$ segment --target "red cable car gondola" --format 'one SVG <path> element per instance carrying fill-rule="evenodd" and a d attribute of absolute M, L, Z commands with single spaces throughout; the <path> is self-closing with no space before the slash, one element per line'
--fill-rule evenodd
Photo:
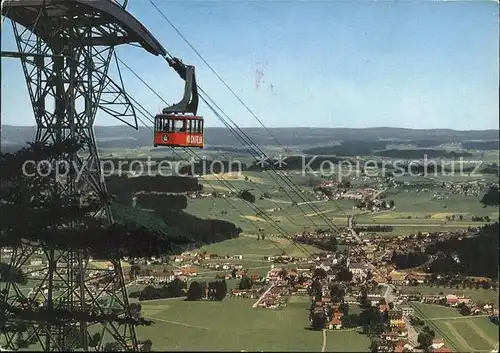
<path fill-rule="evenodd" d="M 185 90 L 183 98 L 179 103 L 163 109 L 161 114 L 155 115 L 154 138 L 154 147 L 160 146 L 179 147 L 190 147 L 203 148 L 204 144 L 203 133 L 204 129 L 202 117 L 196 116 L 198 105 L 198 94 L 194 66 L 184 65 L 178 58 L 168 59 L 169 64 L 185 81 Z"/>

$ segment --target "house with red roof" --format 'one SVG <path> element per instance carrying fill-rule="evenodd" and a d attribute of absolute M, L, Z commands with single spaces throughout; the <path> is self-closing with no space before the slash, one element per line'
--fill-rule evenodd
<path fill-rule="evenodd" d="M 340 329 L 342 326 L 341 320 L 335 317 L 334 317 L 330 320 L 329 327 L 330 330 L 335 329 Z"/>

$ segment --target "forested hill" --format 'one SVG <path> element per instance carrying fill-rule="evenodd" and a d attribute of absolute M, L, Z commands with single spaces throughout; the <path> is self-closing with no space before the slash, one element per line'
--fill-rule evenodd
<path fill-rule="evenodd" d="M 128 225 L 145 227 L 163 233 L 167 236 L 171 233 L 184 235 L 190 239 L 190 243 L 183 246 L 179 246 L 174 250 L 181 252 L 187 249 L 238 237 L 242 230 L 234 224 L 225 220 L 209 219 L 203 219 L 189 214 L 184 211 L 187 206 L 187 198 L 185 192 L 196 192 L 202 190 L 202 186 L 196 178 L 169 176 L 171 177 L 151 176 L 146 176 L 134 178 L 111 176 L 106 178 L 109 193 L 114 196 L 115 201 L 112 205 L 113 212 L 116 222 Z M 136 199 L 136 207 L 132 206 L 134 195 Z"/>
<path fill-rule="evenodd" d="M 381 127 L 360 129 L 348 128 L 306 128 L 268 128 L 272 136 L 263 128 L 241 128 L 257 145 L 263 146 L 278 145 L 273 136 L 284 146 L 300 146 L 304 147 L 327 146 L 339 141 L 359 140 L 372 141 L 380 140 L 405 141 L 428 141 L 427 145 L 433 145 L 433 141 L 444 143 L 468 141 L 498 141 L 499 130 L 462 131 L 443 129 L 412 129 Z M 108 127 L 96 126 L 95 130 L 99 148 L 132 148 L 152 145 L 152 132 L 145 126 L 135 130 L 127 126 L 112 126 Z M 25 127 L 2 125 L 1 138 L 2 148 L 21 146 L 27 141 L 33 141 L 35 134 L 36 127 Z M 205 131 L 207 142 L 212 143 L 216 142 L 220 146 L 242 147 L 231 131 L 225 128 L 207 127 Z M 477 147 L 473 143 L 471 147 Z"/>

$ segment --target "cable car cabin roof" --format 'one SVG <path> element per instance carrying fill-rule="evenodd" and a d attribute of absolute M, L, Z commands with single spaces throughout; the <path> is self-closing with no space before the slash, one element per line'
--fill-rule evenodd
<path fill-rule="evenodd" d="M 166 114 L 159 114 L 155 116 L 155 119 L 170 120 L 204 120 L 203 117 L 199 116 L 184 115 Z"/>

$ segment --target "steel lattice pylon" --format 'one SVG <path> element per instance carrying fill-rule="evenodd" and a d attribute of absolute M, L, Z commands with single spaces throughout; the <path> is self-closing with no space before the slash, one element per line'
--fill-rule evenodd
<path fill-rule="evenodd" d="M 2 15 L 11 18 L 18 52 L 2 55 L 20 57 L 37 125 L 36 142 L 58 143 L 68 139 L 77 139 L 84 142 L 86 157 L 74 153 L 65 155 L 64 159 L 83 171 L 79 179 L 71 177 L 61 179 L 58 184 L 60 195 L 69 199 L 87 196 L 101 198 L 101 209 L 94 215 L 113 221 L 106 195 L 106 187 L 101 174 L 101 168 L 93 128 L 94 122 L 98 108 L 136 128 L 137 124 L 134 109 L 122 87 L 108 77 L 108 69 L 114 54 L 114 46 L 118 44 L 137 42 L 154 54 L 162 54 L 163 49 L 146 30 L 141 32 L 137 21 L 123 9 L 125 4 L 112 3 L 108 0 L 29 0 L 25 7 L 21 1 L 4 4 Z M 28 290 L 9 280 L 6 284 L 8 304 L 21 306 L 30 298 L 39 298 L 50 308 L 84 308 L 107 314 L 111 308 L 122 317 L 131 316 L 120 259 L 107 259 L 109 265 L 101 270 L 89 267 L 89 258 L 82 253 L 51 249 L 44 249 L 21 246 L 11 250 L 10 258 L 12 267 L 22 268 L 34 285 Z M 105 342 L 115 342 L 121 350 L 138 350 L 137 341 L 133 325 L 106 323 L 98 326 L 76 321 L 62 327 L 36 322 L 25 322 L 30 327 L 28 340 L 45 351 L 64 351 L 77 349 L 76 341 L 84 351 L 89 351 L 92 334 L 99 332 L 102 338 L 94 349 L 101 350 Z M 10 349 L 20 349 L 16 343 L 16 335 L 6 333 L 0 343 Z M 34 9 L 38 10 L 36 16 L 32 15 Z"/>

